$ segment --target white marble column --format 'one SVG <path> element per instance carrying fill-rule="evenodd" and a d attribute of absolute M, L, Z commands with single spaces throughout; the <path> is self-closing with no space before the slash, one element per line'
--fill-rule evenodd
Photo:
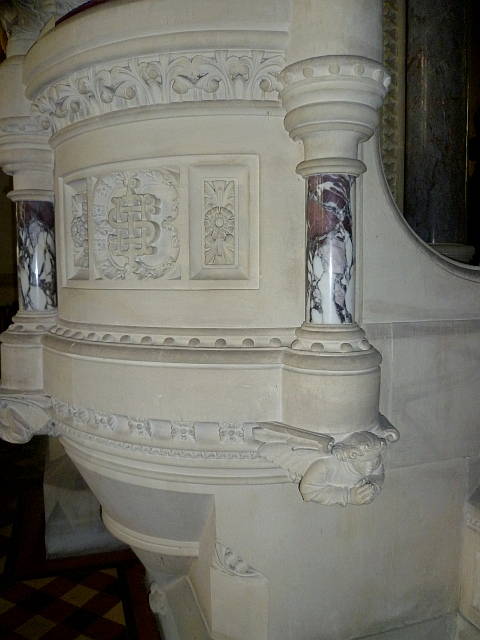
<path fill-rule="evenodd" d="M 294 62 L 285 68 L 281 75 L 283 86 L 281 97 L 286 110 L 285 127 L 292 138 L 303 142 L 305 158 L 297 167 L 297 172 L 306 179 L 306 316 L 304 325 L 296 331 L 298 340 L 292 345 L 298 349 L 311 349 L 313 345 L 321 345 L 318 350 L 339 351 L 356 351 L 370 348 L 365 335 L 355 322 L 355 227 L 352 197 L 355 180 L 367 169 L 358 158 L 358 145 L 373 135 L 378 123 L 378 112 L 387 90 L 389 78 L 381 64 L 374 60 L 355 55 L 322 55 Z"/>
<path fill-rule="evenodd" d="M 308 176 L 306 180 L 306 322 L 313 324 L 350 324 L 354 321 L 355 262 L 351 194 L 354 176 L 335 173 L 322 173 Z"/>
<path fill-rule="evenodd" d="M 2 363 L 2 388 L 26 391 L 37 391 L 43 389 L 43 376 L 42 337 L 55 322 L 57 310 L 57 292 L 53 192 L 35 189 L 28 190 L 13 190 L 7 195 L 16 203 L 17 271 L 19 312 L 14 316 L 12 325 L 1 335 Z"/>
<path fill-rule="evenodd" d="M 54 210 L 53 203 L 47 200 L 16 200 L 17 248 L 17 264 L 19 307 L 22 312 L 51 312 L 56 310 L 57 301 L 56 282 L 54 222 Z"/>
<path fill-rule="evenodd" d="M 55 322 L 57 301 L 56 286 L 53 192 L 53 154 L 48 142 L 49 134 L 38 118 L 31 115 L 31 103 L 24 97 L 23 76 L 23 56 L 15 55 L 4 61 L 0 67 L 0 84 L 6 88 L 5 95 L 12 96 L 11 100 L 0 100 L 0 165 L 5 173 L 13 177 L 13 190 L 7 195 L 16 205 L 17 231 L 17 259 L 19 302 L 19 311 L 13 319 L 13 324 L 1 335 L 2 373 L 2 388 L 23 391 L 37 391 L 43 389 L 43 376 L 42 337 Z"/>

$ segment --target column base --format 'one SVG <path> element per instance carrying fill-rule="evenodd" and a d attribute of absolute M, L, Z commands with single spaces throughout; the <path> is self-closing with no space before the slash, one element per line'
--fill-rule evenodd
<path fill-rule="evenodd" d="M 356 323 L 341 325 L 315 324 L 304 322 L 301 327 L 295 331 L 296 338 L 291 346 L 294 350 L 336 353 L 343 353 L 367 351 L 372 348 L 362 328 Z"/>

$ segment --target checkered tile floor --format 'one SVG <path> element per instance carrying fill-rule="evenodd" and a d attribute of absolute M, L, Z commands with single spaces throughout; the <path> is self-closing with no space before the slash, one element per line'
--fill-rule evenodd
<path fill-rule="evenodd" d="M 88 556 L 50 561 L 42 559 L 42 551 L 24 541 L 30 539 L 24 533 L 38 530 L 31 515 L 37 503 L 26 502 L 16 479 L 21 478 L 23 487 L 30 487 L 35 478 L 38 462 L 35 457 L 35 449 L 31 451 L 25 446 L 25 462 L 20 455 L 18 461 L 12 458 L 20 448 L 9 448 L 0 441 L 0 640 L 162 640 L 148 602 L 144 569 L 131 553 L 128 559 L 112 560 L 113 555 Z"/>
<path fill-rule="evenodd" d="M 119 581 L 116 568 L 106 570 L 69 572 L 66 576 L 49 577 L 22 581 L 0 589 L 0 637 L 6 640 L 127 640 L 127 634 Z"/>

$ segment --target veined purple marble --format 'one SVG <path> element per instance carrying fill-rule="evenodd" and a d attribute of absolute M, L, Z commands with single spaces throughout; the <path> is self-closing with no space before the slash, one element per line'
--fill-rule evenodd
<path fill-rule="evenodd" d="M 316 174 L 308 177 L 307 184 L 306 213 L 307 236 L 306 295 L 306 321 L 315 324 L 341 324 L 353 322 L 354 308 L 354 257 L 352 219 L 350 200 L 351 186 L 355 177 L 341 174 Z"/>
<path fill-rule="evenodd" d="M 56 290 L 55 248 L 54 231 L 54 211 L 52 203 L 41 201 L 18 201 L 16 206 L 17 222 L 17 261 L 20 309 L 27 311 L 50 311 L 56 308 L 57 301 Z"/>

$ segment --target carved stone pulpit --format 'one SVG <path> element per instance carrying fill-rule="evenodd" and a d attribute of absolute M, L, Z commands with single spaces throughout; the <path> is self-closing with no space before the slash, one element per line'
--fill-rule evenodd
<path fill-rule="evenodd" d="M 397 267 L 418 259 L 436 283 L 432 255 L 400 224 L 383 177 L 376 144 L 379 113 L 391 79 L 382 62 L 381 2 L 374 0 L 265 0 L 259 1 L 114 0 L 81 7 L 55 25 L 59 12 L 47 14 L 31 45 L 20 51 L 10 17 L 11 54 L 0 67 L 0 77 L 12 97 L 0 99 L 0 163 L 14 178 L 12 197 L 17 203 L 21 311 L 2 339 L 1 429 L 4 439 L 21 443 L 40 433 L 58 437 L 102 506 L 103 521 L 112 534 L 132 547 L 149 572 L 152 606 L 161 619 L 167 639 L 210 638 L 221 640 L 347 640 L 429 617 L 427 597 L 420 617 L 413 620 L 384 585 L 396 581 L 402 564 L 395 551 L 405 531 L 395 510 L 406 490 L 409 444 L 402 445 L 388 398 L 394 385 L 391 335 L 381 331 L 396 320 L 394 296 L 407 301 L 414 285 L 398 276 Z M 380 354 L 371 342 L 385 347 L 388 361 L 380 414 Z M 401 583 L 416 593 L 422 590 L 412 576 Z M 197 636 L 184 631 L 187 607 Z M 388 458 L 396 455 L 396 475 L 390 479 Z M 476 274 L 456 291 L 461 298 L 471 286 Z M 423 551 L 417 551 L 418 566 L 429 564 Z M 450 611 L 447 598 L 440 598 L 442 614 Z M 453 265 L 445 278 L 459 279 Z M 407 245 L 406 254 L 396 252 L 397 243 Z"/>

